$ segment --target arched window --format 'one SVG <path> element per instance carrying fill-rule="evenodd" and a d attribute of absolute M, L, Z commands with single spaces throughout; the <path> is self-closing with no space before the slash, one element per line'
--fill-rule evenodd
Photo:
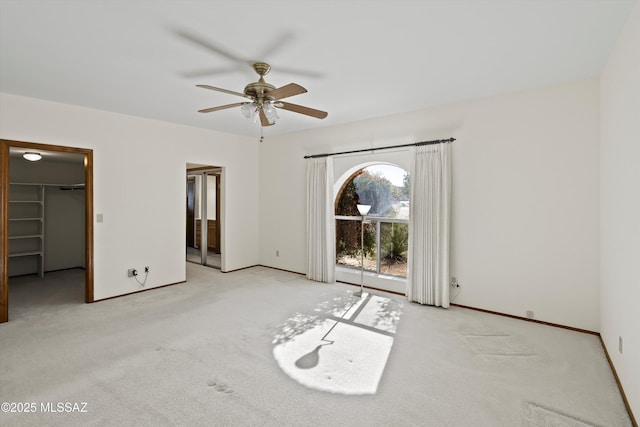
<path fill-rule="evenodd" d="M 373 272 L 406 277 L 406 260 L 408 244 L 409 192 L 408 173 L 402 168 L 388 164 L 376 164 L 358 170 L 348 178 L 338 192 L 335 204 L 336 226 L 336 264 L 343 267 L 360 269 L 362 250 L 364 249 L 364 270 Z M 357 208 L 358 204 L 371 205 L 364 227 L 364 248 L 361 247 L 361 218 Z"/>

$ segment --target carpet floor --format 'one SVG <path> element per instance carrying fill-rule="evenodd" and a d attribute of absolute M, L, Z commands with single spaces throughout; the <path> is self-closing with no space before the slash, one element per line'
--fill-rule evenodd
<path fill-rule="evenodd" d="M 404 297 L 371 290 L 360 298 L 353 296 L 356 287 L 340 284 L 319 284 L 292 273 L 258 267 L 227 274 L 187 262 L 187 283 L 90 304 L 82 304 L 82 271 L 50 273 L 43 279 L 17 278 L 10 281 L 10 322 L 0 326 L 0 400 L 3 404 L 0 425 L 21 426 L 431 426 L 443 427 L 632 426 L 597 336 L 456 307 L 447 310 L 408 303 Z"/>

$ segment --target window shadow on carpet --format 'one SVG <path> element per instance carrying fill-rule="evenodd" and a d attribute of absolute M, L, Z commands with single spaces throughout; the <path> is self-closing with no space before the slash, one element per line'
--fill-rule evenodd
<path fill-rule="evenodd" d="M 386 365 L 392 347 L 397 326 L 402 314 L 403 304 L 384 296 L 364 293 L 362 297 L 355 297 L 350 293 L 320 303 L 312 313 L 296 313 L 279 327 L 274 337 L 273 355 L 281 369 L 289 376 L 306 387 L 334 393 L 349 394 L 375 394 Z"/>

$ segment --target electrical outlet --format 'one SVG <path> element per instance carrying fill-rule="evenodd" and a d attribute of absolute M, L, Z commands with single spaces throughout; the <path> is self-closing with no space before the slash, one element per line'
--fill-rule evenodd
<path fill-rule="evenodd" d="M 623 351 L 623 340 L 621 336 L 619 336 L 619 351 L 622 355 Z"/>
<path fill-rule="evenodd" d="M 451 277 L 451 284 L 450 282 L 451 287 L 455 288 L 459 288 L 460 286 L 460 284 L 458 282 L 456 277 Z"/>
<path fill-rule="evenodd" d="M 135 269 L 130 269 L 126 272 L 128 273 L 128 277 L 132 277 L 137 276 L 137 270 Z"/>
<path fill-rule="evenodd" d="M 531 310 L 527 310 L 526 313 L 526 317 L 532 319 L 534 318 L 534 312 Z"/>
<path fill-rule="evenodd" d="M 276 257 L 279 257 L 279 250 L 276 250 Z"/>

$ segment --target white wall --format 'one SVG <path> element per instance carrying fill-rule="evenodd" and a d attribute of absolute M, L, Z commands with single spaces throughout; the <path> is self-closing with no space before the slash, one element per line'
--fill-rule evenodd
<path fill-rule="evenodd" d="M 640 302 L 640 72 L 640 3 L 635 8 L 609 59 L 601 77 L 601 238 L 601 333 L 636 418 L 640 415 L 640 310 L 637 306 Z M 618 351 L 618 337 L 623 337 L 623 354 Z"/>
<path fill-rule="evenodd" d="M 128 268 L 140 269 L 148 265 L 151 269 L 146 288 L 184 281 L 186 277 L 185 257 L 186 191 L 186 163 L 210 164 L 224 167 L 223 194 L 224 199 L 222 219 L 225 223 L 223 235 L 224 270 L 231 270 L 258 264 L 258 151 L 255 139 L 78 107 L 10 95 L 2 93 L 0 100 L 2 115 L 0 138 L 94 149 L 94 212 L 103 214 L 104 222 L 94 224 L 95 298 L 100 299 L 140 290 L 140 286 L 126 274 Z"/>
<path fill-rule="evenodd" d="M 45 194 L 45 215 L 44 266 L 45 272 L 80 267 L 85 267 L 85 191 L 72 190 L 62 190 L 58 187 L 47 186 Z"/>
<path fill-rule="evenodd" d="M 485 99 L 267 139 L 260 145 L 260 243 L 260 259 L 262 264 L 300 272 L 306 272 L 305 213 L 305 165 L 303 155 L 406 143 L 450 136 L 458 139 L 453 145 L 452 271 L 462 286 L 455 303 L 522 316 L 531 309 L 537 319 L 595 331 L 599 330 L 599 207 L 599 169 L 598 152 L 599 126 L 598 81 L 591 79 L 569 84 Z"/>

